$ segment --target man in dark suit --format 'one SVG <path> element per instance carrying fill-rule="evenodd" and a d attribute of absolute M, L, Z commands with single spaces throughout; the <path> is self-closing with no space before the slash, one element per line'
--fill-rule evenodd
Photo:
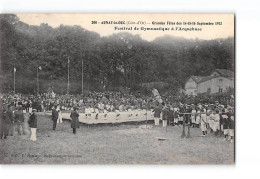
<path fill-rule="evenodd" d="M 77 107 L 74 107 L 74 111 L 72 111 L 70 116 L 72 120 L 71 123 L 71 128 L 73 129 L 73 133 L 76 134 L 76 128 L 79 128 L 79 118 L 78 120 L 79 114 L 77 110 Z"/>
<path fill-rule="evenodd" d="M 185 113 L 185 108 L 182 103 L 181 105 L 180 103 L 179 112 L 180 113 L 179 116 L 178 124 L 183 124 L 184 114 L 182 113 Z"/>
<path fill-rule="evenodd" d="M 9 126 L 9 132 L 8 132 L 10 136 L 13 136 L 14 130 L 14 115 L 13 106 L 9 105 L 8 104 L 8 109 L 6 113 L 7 116 L 9 121 L 10 121 Z"/>
<path fill-rule="evenodd" d="M 58 116 L 57 106 L 55 105 L 52 110 L 52 116 L 53 126 L 53 130 L 56 130 L 56 127 Z"/>
<path fill-rule="evenodd" d="M 14 120 L 15 118 L 15 122 L 18 128 L 18 131 L 19 135 L 23 135 L 24 131 L 23 126 L 24 126 L 23 124 L 25 119 L 24 116 L 22 108 L 22 106 L 18 106 L 18 111 L 17 111 L 13 114 L 15 114 Z"/>
<path fill-rule="evenodd" d="M 3 113 L 0 114 L 2 115 L 0 121 L 1 119 L 0 127 L 1 125 L 1 135 L 0 139 L 2 139 L 3 136 L 5 140 L 6 139 L 8 135 L 9 131 L 10 120 L 8 115 L 5 108 L 4 110 L 3 108 Z"/>

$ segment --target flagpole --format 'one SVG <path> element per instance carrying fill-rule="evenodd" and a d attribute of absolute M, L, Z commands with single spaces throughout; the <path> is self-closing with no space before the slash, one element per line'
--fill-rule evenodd
<path fill-rule="evenodd" d="M 37 92 L 39 96 L 39 85 L 38 72 L 39 66 L 37 66 Z"/>
<path fill-rule="evenodd" d="M 16 68 L 14 66 L 14 95 L 15 93 L 15 78 Z"/>
<path fill-rule="evenodd" d="M 83 58 L 82 60 L 82 98 L 84 95 L 84 91 L 83 93 L 84 88 L 83 77 L 84 79 L 83 72 L 84 72 L 83 65 Z"/>
<path fill-rule="evenodd" d="M 67 94 L 69 94 L 69 82 L 70 84 L 69 79 L 69 65 L 70 61 L 69 60 L 69 55 L 68 57 L 68 79 L 67 90 Z"/>

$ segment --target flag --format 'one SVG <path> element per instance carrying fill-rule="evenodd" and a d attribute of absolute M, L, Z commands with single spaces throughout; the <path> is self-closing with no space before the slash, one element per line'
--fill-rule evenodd
<path fill-rule="evenodd" d="M 14 68 L 14 72 L 16 72 L 16 68 Z"/>
<path fill-rule="evenodd" d="M 68 59 L 68 63 L 70 63 L 69 57 Z"/>
<path fill-rule="evenodd" d="M 42 67 L 40 66 L 37 68 L 40 70 L 42 70 Z"/>

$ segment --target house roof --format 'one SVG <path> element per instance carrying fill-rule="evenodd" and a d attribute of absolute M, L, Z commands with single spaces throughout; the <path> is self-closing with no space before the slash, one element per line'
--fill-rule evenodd
<path fill-rule="evenodd" d="M 234 77 L 234 72 L 230 70 L 224 69 L 216 69 L 215 72 L 216 72 L 222 76 L 232 78 Z"/>
<path fill-rule="evenodd" d="M 219 74 L 221 76 L 231 79 L 234 78 L 234 72 L 230 70 L 224 69 L 217 69 L 212 73 L 216 73 L 215 72 Z M 212 75 L 208 76 L 191 76 L 192 79 L 197 83 L 199 83 L 207 81 L 217 77 L 218 75 L 217 76 L 215 75 Z"/>
<path fill-rule="evenodd" d="M 216 77 L 217 76 L 191 76 L 191 77 L 196 83 L 200 83 L 206 81 L 207 81 Z"/>
<path fill-rule="evenodd" d="M 202 79 L 204 77 L 200 76 L 191 76 L 192 79 L 197 83 L 199 83 Z"/>

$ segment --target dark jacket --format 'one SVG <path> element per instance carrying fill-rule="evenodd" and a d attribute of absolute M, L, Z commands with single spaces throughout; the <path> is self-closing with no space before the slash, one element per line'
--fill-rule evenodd
<path fill-rule="evenodd" d="M 169 121 L 173 121 L 174 117 L 174 111 L 172 110 L 168 110 L 168 119 Z"/>
<path fill-rule="evenodd" d="M 29 118 L 28 122 L 29 126 L 29 127 L 33 128 L 37 128 L 37 116 L 34 112 Z"/>
<path fill-rule="evenodd" d="M 179 109 L 180 113 L 185 113 L 185 108 L 184 107 L 180 107 L 180 111 Z M 183 114 L 179 114 L 180 117 L 183 117 Z"/>
<path fill-rule="evenodd" d="M 179 115 L 177 111 L 174 111 L 174 118 L 178 118 L 178 114 Z"/>
<path fill-rule="evenodd" d="M 161 114 L 161 110 L 160 107 L 156 107 L 154 110 L 154 117 L 156 118 L 160 118 Z"/>
<path fill-rule="evenodd" d="M 229 130 L 230 129 L 234 129 L 234 124 L 235 126 L 233 119 L 232 121 L 231 116 L 234 114 L 228 113 L 227 123 L 228 125 Z"/>
<path fill-rule="evenodd" d="M 7 111 L 7 115 L 11 123 L 15 122 L 14 121 L 14 114 L 12 109 L 10 109 Z"/>
<path fill-rule="evenodd" d="M 4 112 L 3 115 L 3 119 L 2 117 L 3 121 L 3 124 L 10 124 L 11 123 L 10 118 L 7 112 Z"/>
<path fill-rule="evenodd" d="M 53 121 L 57 121 L 58 117 L 58 111 L 56 109 L 52 109 L 52 119 Z"/>
<path fill-rule="evenodd" d="M 77 111 L 72 111 L 70 116 L 72 119 L 71 124 L 71 128 L 79 128 L 79 118 L 78 120 L 79 115 Z"/>
<path fill-rule="evenodd" d="M 15 117 L 14 117 L 16 122 L 20 123 L 24 122 L 24 115 L 22 111 L 20 110 L 21 111 L 16 111 L 15 113 Z"/>
<path fill-rule="evenodd" d="M 223 125 L 223 129 L 228 129 L 228 122 L 227 118 L 223 118 L 223 115 L 227 115 L 227 113 L 222 113 L 221 117 L 220 118 L 220 124 Z"/>
<path fill-rule="evenodd" d="M 162 120 L 168 120 L 169 118 L 169 110 L 166 108 L 165 107 L 162 111 Z"/>

